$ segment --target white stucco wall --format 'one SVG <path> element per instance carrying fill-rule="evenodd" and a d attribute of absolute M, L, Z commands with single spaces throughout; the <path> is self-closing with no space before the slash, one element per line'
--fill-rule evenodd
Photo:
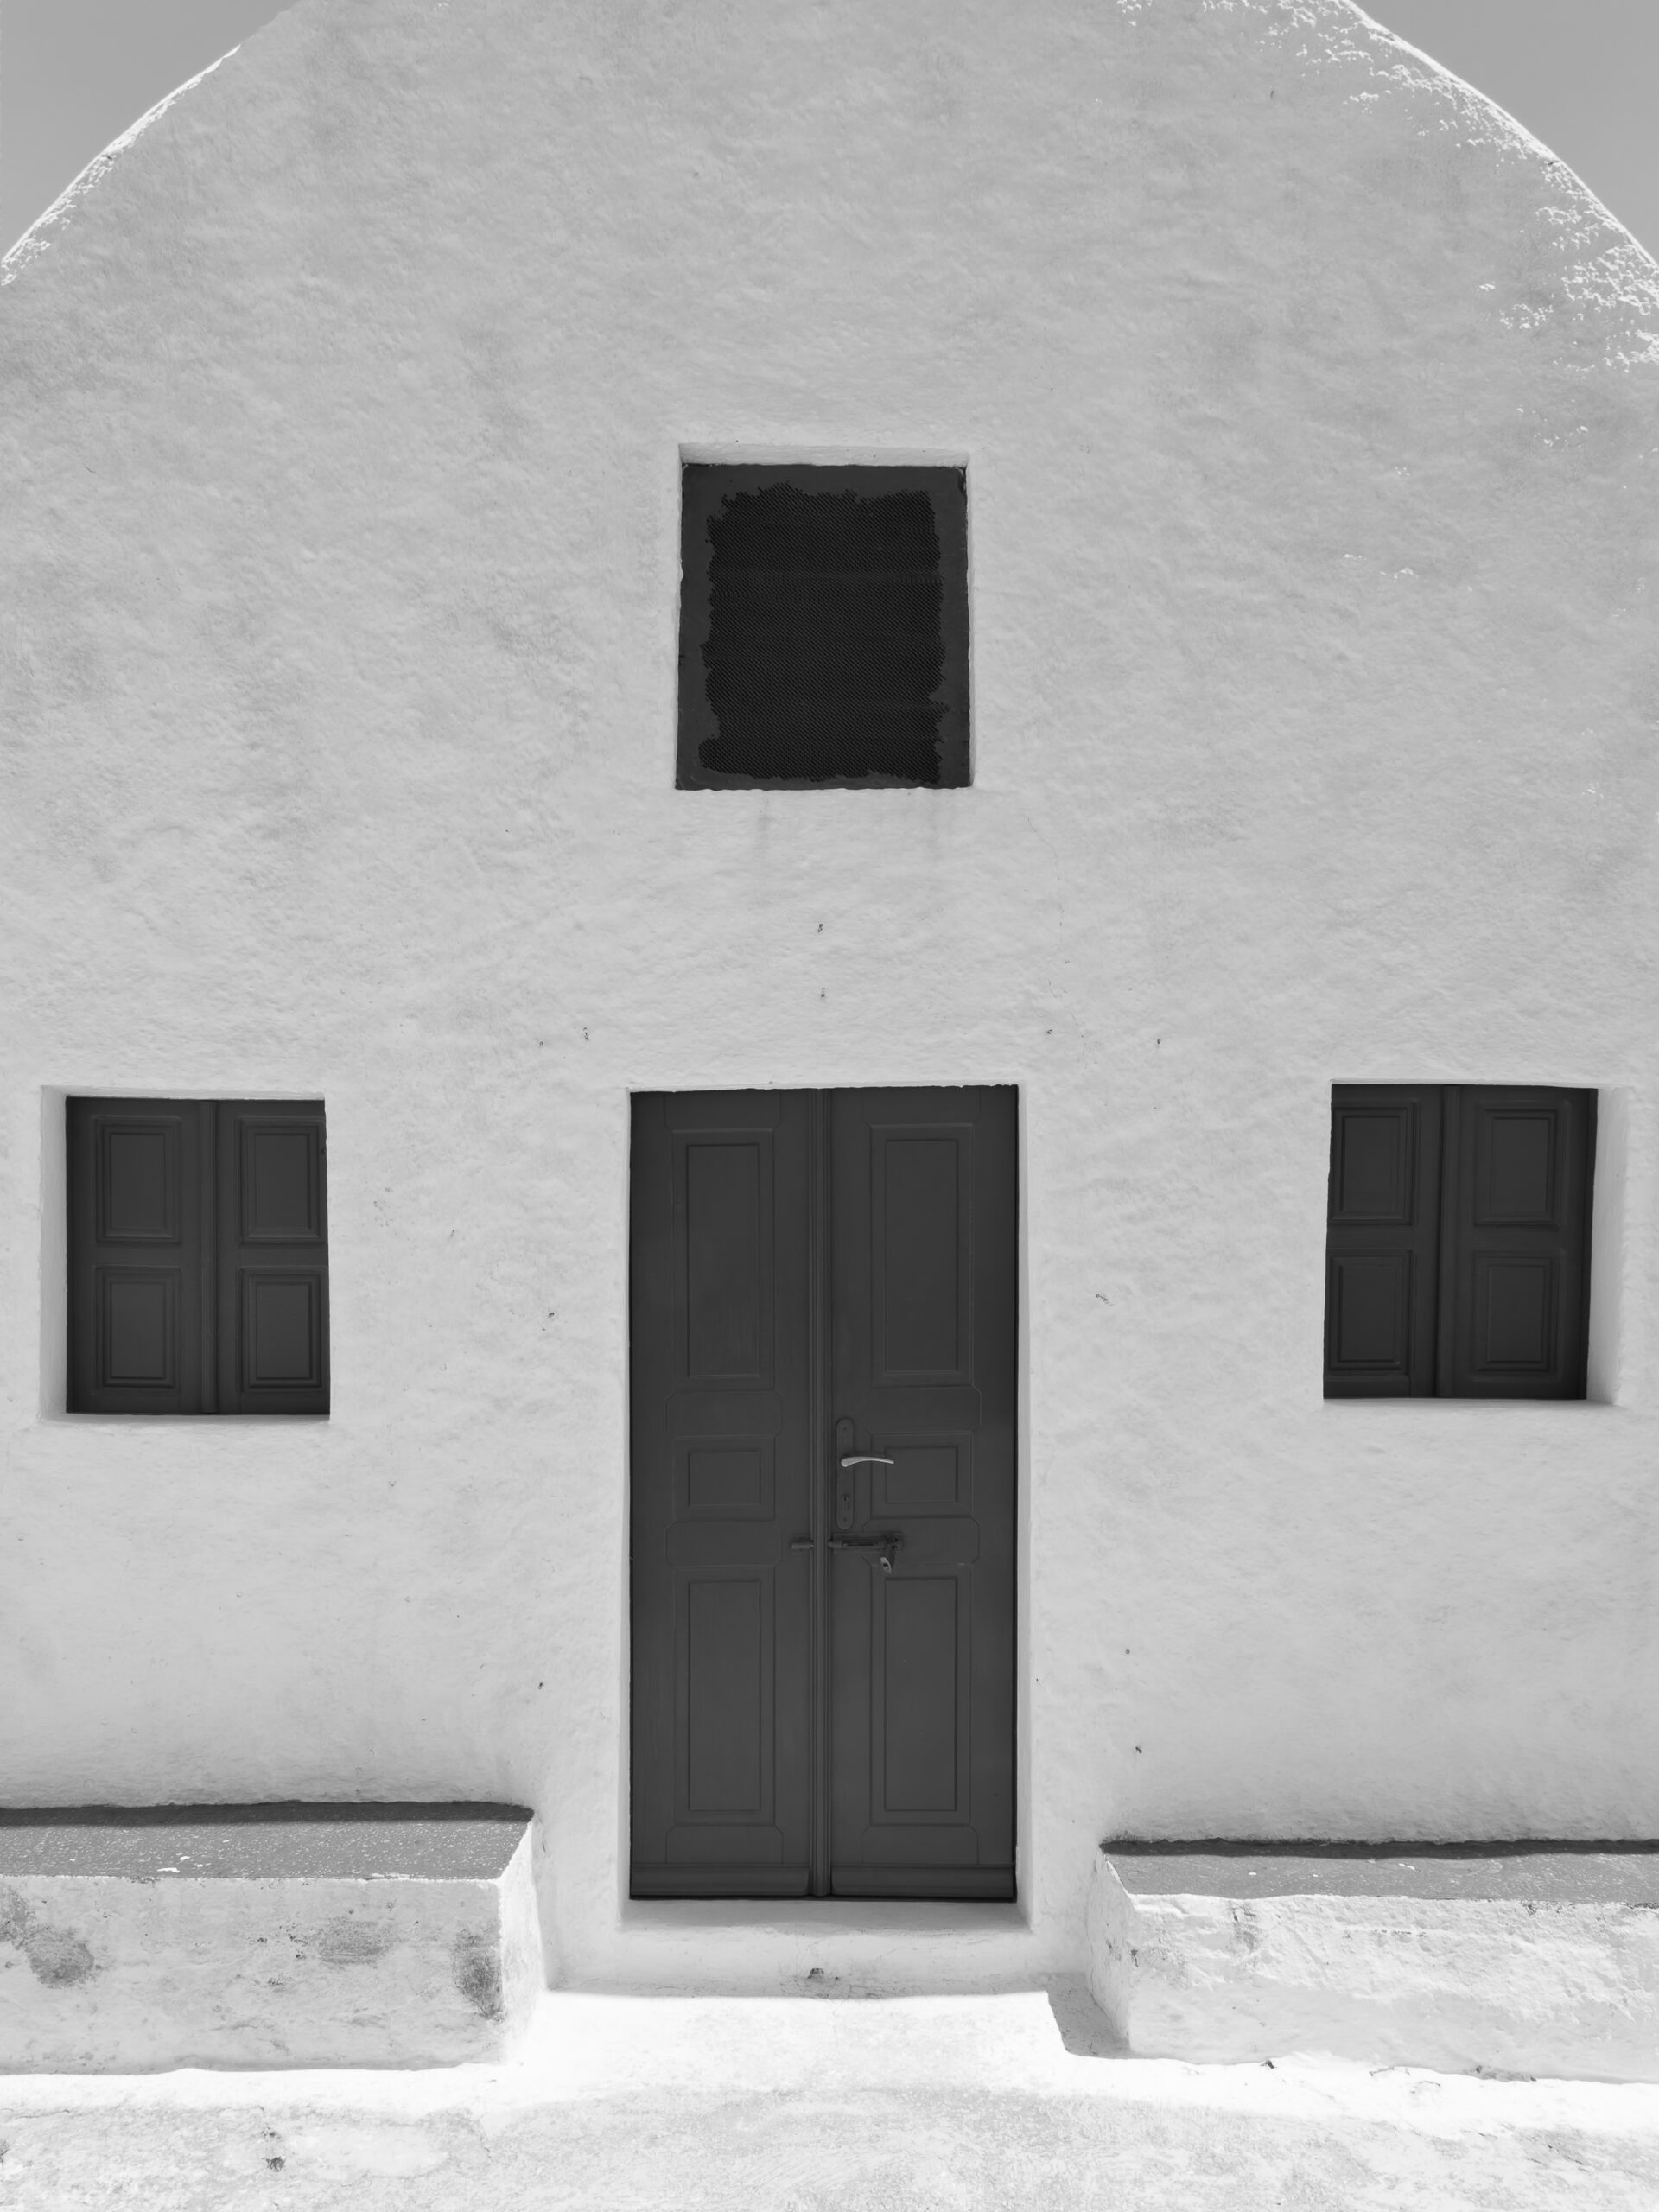
<path fill-rule="evenodd" d="M 1077 1964 L 1086 1879 L 1100 1835 L 1624 1836 L 1659 1833 L 1659 1505 L 1653 1389 L 1655 491 L 1659 425 L 1659 272 L 1570 175 L 1503 116 L 1338 0 L 302 0 L 170 107 L 9 263 L 1 298 L 0 754 L 4 1670 L 0 1792 L 10 1802 L 343 1795 L 518 1798 L 543 1820 L 543 1917 L 565 1980 L 985 1980 Z M 1018 1082 L 1024 1134 L 1020 1909 L 802 1909 L 625 1907 L 627 1096 L 632 1088 Z M 970 495 L 975 785 L 958 793 L 678 794 L 672 789 L 680 458 L 772 454 L 965 460 Z M 334 1410 L 327 1422 L 92 1421 L 62 1415 L 62 1095 L 322 1095 L 328 1110 Z M 1593 1389 L 1588 1404 L 1324 1402 L 1319 1368 L 1329 1085 L 1360 1078 L 1600 1086 Z"/>

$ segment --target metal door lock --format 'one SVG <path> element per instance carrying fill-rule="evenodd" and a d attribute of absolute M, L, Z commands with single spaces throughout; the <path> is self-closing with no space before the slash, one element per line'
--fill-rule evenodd
<path fill-rule="evenodd" d="M 892 1573 L 894 1555 L 902 1548 L 902 1537 L 899 1533 L 888 1531 L 879 1536 L 853 1539 L 836 1537 L 830 1538 L 830 1548 L 833 1550 L 876 1552 L 880 1556 L 880 1564 L 884 1573 Z"/>

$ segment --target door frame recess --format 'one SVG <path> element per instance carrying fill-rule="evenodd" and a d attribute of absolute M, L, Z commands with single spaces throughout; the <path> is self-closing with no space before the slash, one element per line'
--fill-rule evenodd
<path fill-rule="evenodd" d="M 1027 1077 L 996 1070 L 942 1081 L 936 1073 L 833 1081 L 727 1079 L 696 1083 L 637 1079 L 619 1095 L 623 1140 L 619 1150 L 622 1277 L 620 1305 L 622 1455 L 619 1522 L 620 1651 L 612 1880 L 617 1934 L 643 1940 L 690 1929 L 769 1930 L 786 1937 L 912 1936 L 953 1947 L 967 1933 L 991 1941 L 995 1948 L 965 1973 L 951 1967 L 927 1977 L 940 1987 L 981 1987 L 1020 1980 L 1033 1934 L 1033 1786 L 1031 1713 L 1031 1484 Z M 642 1898 L 632 1896 L 633 1698 L 632 1237 L 634 1174 L 632 1137 L 635 1096 L 748 1090 L 809 1092 L 813 1160 L 809 1214 L 810 1363 L 808 1398 L 815 1429 L 812 1535 L 828 1535 L 830 1507 L 828 1459 L 830 1382 L 823 1256 L 830 1231 L 829 1097 L 835 1090 L 894 1088 L 960 1089 L 1011 1089 L 1015 1121 L 1013 1646 L 1013 1899 L 913 1899 L 850 1897 Z M 814 1714 L 814 1853 L 828 1866 L 832 1807 L 825 1713 L 823 1703 Z M 828 1665 L 830 1637 L 829 1547 L 814 1545 L 812 1636 L 815 1665 Z"/>

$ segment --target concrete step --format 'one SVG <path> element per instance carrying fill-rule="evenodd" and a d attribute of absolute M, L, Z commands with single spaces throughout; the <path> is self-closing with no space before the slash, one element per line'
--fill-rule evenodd
<path fill-rule="evenodd" d="M 1659 1847 L 1650 1844 L 1384 1845 L 1196 1844 L 1105 1845 L 1096 1862 L 1088 1916 L 1090 1991 L 1133 2052 L 1204 2061 L 1259 2061 L 1301 2053 L 1456 2071 L 1659 2082 Z"/>
<path fill-rule="evenodd" d="M 531 1871 L 531 1815 L 521 1808 L 471 1804 L 274 1804 L 0 1811 L 0 2068 L 10 2070 L 134 2070 L 168 2067 L 432 2065 L 505 2056 L 522 2032 L 545 1980 Z"/>

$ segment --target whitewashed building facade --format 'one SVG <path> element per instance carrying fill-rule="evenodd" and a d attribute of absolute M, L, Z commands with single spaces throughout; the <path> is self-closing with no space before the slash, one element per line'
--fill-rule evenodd
<path fill-rule="evenodd" d="M 814 1965 L 873 1987 L 980 1985 L 1071 1968 L 1100 1838 L 1592 1839 L 1659 1833 L 1659 1411 L 1655 1403 L 1655 490 L 1659 456 L 1659 274 L 1572 175 L 1494 108 L 1338 0 L 1033 0 L 1031 4 L 300 0 L 84 179 L 5 266 L 0 607 L 0 1090 L 4 1474 L 0 1792 L 10 1805 L 458 1797 L 533 1807 L 549 1975 L 567 1983 L 780 1988 Z M 1009 1874 L 1003 1894 L 825 1895 L 631 1895 L 630 1102 L 714 1093 L 830 1096 L 964 1087 L 1015 1100 L 1007 1639 Z M 696 790 L 677 785 L 686 468 L 928 470 L 963 488 L 965 784 Z M 1332 1086 L 1400 1089 L 1448 1114 L 1501 1093 L 1594 1094 L 1579 1236 L 1582 1370 L 1555 1398 L 1409 1389 L 1324 1395 Z M 221 1116 L 321 1103 L 327 1159 L 327 1317 L 285 1244 L 269 1313 L 302 1350 L 216 1411 L 76 1410 L 70 1306 L 110 1254 L 77 1256 L 73 1101 L 173 1101 L 208 1192 Z M 769 1637 L 844 1568 L 891 1596 L 907 1561 L 790 1560 L 751 1558 Z M 317 1346 L 327 1397 L 275 1409 Z"/>

